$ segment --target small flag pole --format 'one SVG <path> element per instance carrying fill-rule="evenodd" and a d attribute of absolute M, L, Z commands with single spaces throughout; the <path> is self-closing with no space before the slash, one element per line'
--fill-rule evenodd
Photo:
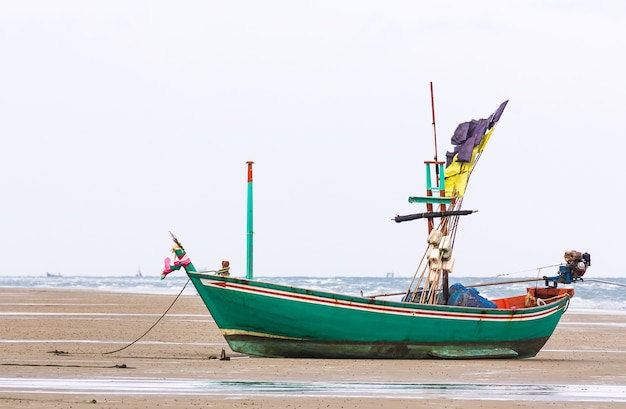
<path fill-rule="evenodd" d="M 436 130 L 435 112 L 434 99 L 433 83 L 431 80 L 430 85 L 431 104 L 432 116 L 433 135 L 434 137 L 434 161 L 437 162 L 438 160 L 437 137 Z M 438 169 L 438 167 L 435 168 Z"/>

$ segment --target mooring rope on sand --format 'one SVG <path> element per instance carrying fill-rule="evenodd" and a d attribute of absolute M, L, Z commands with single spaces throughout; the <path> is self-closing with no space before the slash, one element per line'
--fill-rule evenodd
<path fill-rule="evenodd" d="M 182 294 L 186 287 L 190 281 L 189 277 L 187 281 L 179 293 L 166 310 L 150 328 L 144 333 L 139 337 L 127 345 L 123 347 L 116 350 L 107 352 L 103 352 L 102 355 L 111 354 L 122 351 L 122 350 L 126 349 L 134 344 L 140 340 L 150 332 L 165 316 L 173 306 Z"/>
<path fill-rule="evenodd" d="M 159 317 L 155 323 L 138 338 L 123 347 L 113 351 L 103 352 L 100 354 L 104 355 L 116 353 L 130 347 L 144 337 L 161 321 L 174 305 L 180 297 L 190 281 L 190 279 L 188 279 L 184 286 L 163 314 Z M 119 364 L 111 366 L 76 365 L 68 364 L 44 364 L 22 363 L 0 363 L 3 366 L 43 366 L 66 367 L 80 367 L 103 368 L 131 368 L 124 364 Z M 66 351 L 55 350 L 47 352 L 57 355 L 71 355 Z M 92 354 L 93 353 L 81 352 L 71 354 Z M 222 355 L 224 355 L 224 351 L 222 351 Z"/>

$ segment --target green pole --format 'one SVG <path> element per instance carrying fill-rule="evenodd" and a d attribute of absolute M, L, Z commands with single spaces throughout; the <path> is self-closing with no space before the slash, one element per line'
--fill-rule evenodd
<path fill-rule="evenodd" d="M 247 161 L 248 169 L 248 179 L 247 202 L 247 262 L 246 279 L 251 280 L 253 279 L 253 190 L 252 188 L 253 184 L 252 169 L 253 161 Z"/>

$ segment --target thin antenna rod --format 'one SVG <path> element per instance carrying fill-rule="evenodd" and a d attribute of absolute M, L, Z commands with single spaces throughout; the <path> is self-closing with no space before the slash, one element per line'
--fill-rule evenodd
<path fill-rule="evenodd" d="M 433 84 L 431 80 L 430 85 L 431 102 L 432 116 L 433 133 L 434 139 L 434 161 L 438 161 L 437 137 L 436 130 L 435 112 L 434 103 L 434 99 Z"/>

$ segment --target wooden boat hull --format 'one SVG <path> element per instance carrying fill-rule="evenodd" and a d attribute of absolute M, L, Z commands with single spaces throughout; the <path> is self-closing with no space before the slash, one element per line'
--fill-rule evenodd
<path fill-rule="evenodd" d="M 245 354 L 268 357 L 313 358 L 419 359 L 428 358 L 526 358 L 535 356 L 552 334 L 569 302 L 568 295 L 546 305 L 528 308 L 487 309 L 438 305 L 429 305 L 387 301 L 323 292 L 268 283 L 193 272 L 189 271 L 189 276 L 232 350 Z"/>

